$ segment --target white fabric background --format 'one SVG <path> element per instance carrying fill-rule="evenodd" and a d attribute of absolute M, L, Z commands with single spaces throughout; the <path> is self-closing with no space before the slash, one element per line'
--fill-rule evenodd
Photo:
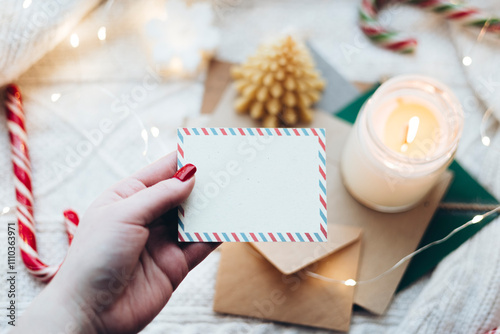
<path fill-rule="evenodd" d="M 132 113 L 122 120 L 112 107 L 113 103 L 135 92 L 150 75 L 143 30 L 145 22 L 163 7 L 156 0 L 136 2 L 129 0 L 99 7 L 73 30 L 80 35 L 80 46 L 76 49 L 70 48 L 68 37 L 17 80 L 23 91 L 28 122 L 29 142 L 34 171 L 35 211 L 40 256 L 51 264 L 63 259 L 67 244 L 62 219 L 63 208 L 72 207 L 82 214 L 96 196 L 107 186 L 167 152 L 174 150 L 174 130 L 189 117 L 198 115 L 203 91 L 203 78 L 178 81 L 165 80 L 129 109 Z M 223 60 L 242 61 L 260 43 L 288 29 L 310 39 L 328 61 L 350 80 L 370 82 L 389 76 L 405 73 L 429 74 L 449 85 L 464 103 L 466 116 L 464 136 L 456 158 L 488 189 L 500 199 L 499 152 L 500 138 L 495 121 L 490 121 L 487 131 L 492 140 L 489 147 L 482 146 L 479 130 L 484 109 L 477 100 L 467 81 L 483 92 L 480 96 L 498 111 L 500 106 L 493 98 L 499 92 L 486 94 L 480 80 L 499 69 L 497 41 L 489 41 L 493 46 L 474 48 L 473 65 L 465 71 L 460 59 L 469 53 L 475 35 L 452 27 L 437 16 L 406 6 L 385 11 L 381 17 L 390 25 L 413 34 L 420 42 L 418 52 L 412 56 L 397 55 L 375 47 L 366 41 L 356 25 L 358 0 L 270 1 L 214 0 L 222 40 L 217 56 Z M 500 226 L 496 220 L 440 263 L 434 272 L 397 295 L 386 315 L 378 317 L 359 311 L 353 316 L 351 333 L 481 333 L 500 324 Z M 322 333 L 326 331 L 216 314 L 211 310 L 219 253 L 215 252 L 186 278 L 160 315 L 145 329 L 144 333 Z M 2 25 L 0 29 L 0 66 L 3 80 L 12 78 L 37 58 L 71 28 L 91 6 L 90 2 L 69 1 L 64 29 L 49 25 L 45 34 L 51 42 L 40 39 L 42 47 L 33 45 L 29 48 L 11 42 L 12 32 L 22 33 L 25 24 Z M 0 154 L 3 158 L 0 167 L 0 206 L 13 206 L 15 201 L 4 113 L 0 117 Z M 44 286 L 29 278 L 19 259 L 18 306 L 22 312 Z M 85 157 L 75 158 L 72 153 L 87 140 L 86 134 L 99 127 L 99 121 L 110 118 L 115 126 Z M 149 147 L 145 158 L 141 129 L 160 128 L 159 138 L 149 137 Z M 494 1 L 470 1 L 500 16 L 500 5 Z M 13 215 L 0 217 L 0 240 L 5 240 L 7 222 L 16 220 Z M 3 13 L 18 13 L 21 3 L 2 1 Z M 108 26 L 108 39 L 104 44 L 96 39 L 97 29 L 103 25 Z M 8 298 L 0 293 L 0 305 L 3 310 Z M 6 247 L 0 247 L 0 258 L 6 259 Z M 61 98 L 53 103 L 50 96 L 60 92 Z M 7 330 L 3 319 L 0 329 Z M 3 273 L 6 264 L 0 264 Z M 30 18 L 22 17 L 20 23 Z"/>
<path fill-rule="evenodd" d="M 98 4 L 98 0 L 83 1 L 79 0 L 52 0 L 48 1 L 34 1 L 24 9 L 24 3 L 29 4 L 25 1 L 2 1 L 0 15 L 0 55 L 0 85 L 16 78 L 53 48 L 77 25 L 80 20 Z"/>

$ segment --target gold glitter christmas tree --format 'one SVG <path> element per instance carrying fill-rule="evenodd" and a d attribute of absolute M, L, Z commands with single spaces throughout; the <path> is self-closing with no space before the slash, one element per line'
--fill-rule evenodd
<path fill-rule="evenodd" d="M 314 63 L 305 45 L 296 41 L 291 37 L 287 37 L 271 45 L 262 45 L 254 56 L 248 58 L 244 64 L 232 67 L 231 71 L 239 96 L 235 103 L 235 110 L 240 113 L 249 113 L 252 118 L 261 121 L 264 127 L 294 126 L 299 122 L 308 123 L 312 121 L 313 117 L 312 105 L 319 100 L 325 83 L 315 68 Z"/>

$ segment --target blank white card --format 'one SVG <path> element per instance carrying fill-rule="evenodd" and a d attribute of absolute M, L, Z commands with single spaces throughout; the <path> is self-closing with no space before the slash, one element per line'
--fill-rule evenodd
<path fill-rule="evenodd" d="M 179 207 L 178 238 L 181 242 L 321 242 L 327 241 L 326 169 L 325 130 L 300 128 L 294 129 L 242 128 L 178 128 L 178 169 L 190 162 L 197 167 L 195 186 L 189 198 Z"/>

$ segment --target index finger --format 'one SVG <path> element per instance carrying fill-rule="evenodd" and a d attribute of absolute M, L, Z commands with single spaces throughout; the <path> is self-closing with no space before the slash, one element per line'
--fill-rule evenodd
<path fill-rule="evenodd" d="M 160 182 L 172 178 L 177 169 L 177 162 L 176 153 L 175 151 L 161 158 L 155 162 L 143 168 L 134 174 L 122 180 L 108 188 L 103 193 L 94 203 L 96 205 L 105 205 L 131 196 L 141 190 L 151 187 Z"/>

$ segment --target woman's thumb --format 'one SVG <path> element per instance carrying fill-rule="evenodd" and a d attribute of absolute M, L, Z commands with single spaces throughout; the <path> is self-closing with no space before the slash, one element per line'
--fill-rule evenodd
<path fill-rule="evenodd" d="M 187 164 L 176 172 L 172 178 L 161 181 L 149 187 L 142 190 L 123 200 L 115 204 L 120 207 L 120 215 L 125 215 L 123 220 L 143 225 L 147 225 L 171 209 L 176 207 L 184 201 L 190 194 L 194 186 L 194 175 L 196 171 L 196 167 L 191 164 Z"/>

